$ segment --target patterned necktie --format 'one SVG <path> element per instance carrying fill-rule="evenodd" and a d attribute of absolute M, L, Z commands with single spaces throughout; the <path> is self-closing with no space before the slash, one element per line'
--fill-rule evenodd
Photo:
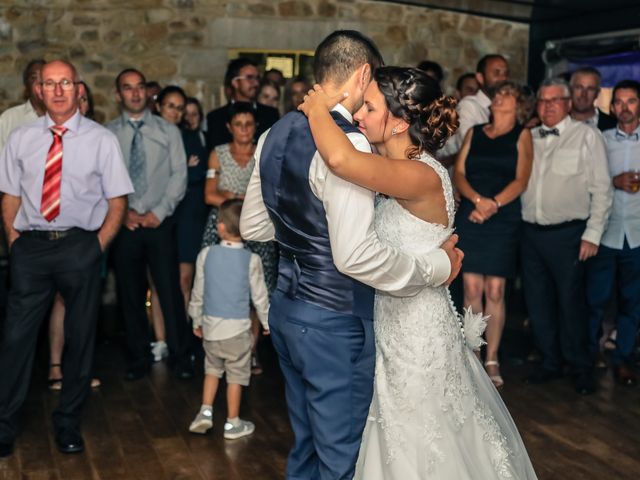
<path fill-rule="evenodd" d="M 131 147 L 130 155 L 129 170 L 130 177 L 134 188 L 136 198 L 140 199 L 148 189 L 146 171 L 146 156 L 144 148 L 142 132 L 140 130 L 143 124 L 143 121 L 134 122 L 129 119 L 129 123 L 134 130 L 134 135 Z"/>
<path fill-rule="evenodd" d="M 45 219 L 49 222 L 53 221 L 60 213 L 60 193 L 63 152 L 62 137 L 67 130 L 65 126 L 53 126 L 49 128 L 53 134 L 53 141 L 49 149 L 46 160 L 41 201 L 40 211 Z"/>
<path fill-rule="evenodd" d="M 547 137 L 548 135 L 552 135 L 559 136 L 560 134 L 558 128 L 547 129 L 541 128 L 539 130 L 540 137 L 543 138 Z"/>

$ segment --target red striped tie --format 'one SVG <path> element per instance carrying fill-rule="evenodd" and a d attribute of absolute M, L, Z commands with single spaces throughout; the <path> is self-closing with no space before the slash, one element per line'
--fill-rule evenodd
<path fill-rule="evenodd" d="M 62 141 L 62 136 L 68 130 L 63 126 L 52 126 L 50 128 L 53 134 L 53 142 L 48 152 L 46 161 L 40 211 L 45 219 L 49 222 L 53 221 L 60 213 L 60 191 L 62 167 L 63 148 Z"/>

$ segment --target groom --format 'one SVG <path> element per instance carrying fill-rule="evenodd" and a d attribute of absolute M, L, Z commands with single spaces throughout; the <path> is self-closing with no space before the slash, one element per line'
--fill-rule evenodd
<path fill-rule="evenodd" d="M 277 240 L 280 250 L 278 286 L 272 297 L 269 318 L 271 336 L 285 378 L 287 402 L 295 443 L 288 460 L 286 478 L 292 480 L 351 479 L 372 395 L 375 358 L 373 331 L 374 288 L 398 295 L 413 295 L 425 286 L 443 284 L 458 274 L 461 259 L 453 238 L 443 248 L 417 258 L 406 256 L 380 243 L 374 231 L 374 193 L 339 178 L 329 172 L 317 151 L 305 116 L 297 111 L 285 116 L 260 138 L 256 151 L 256 165 L 247 192 L 241 219 L 241 231 L 244 239 L 262 241 Z M 383 63 L 379 52 L 371 40 L 356 31 L 336 31 L 323 40 L 315 52 L 314 71 L 316 79 L 330 96 L 348 91 L 346 99 L 334 108 L 332 115 L 357 149 L 371 152 L 367 139 L 352 124 L 352 114 L 362 106 L 364 92 L 371 79 L 371 71 Z"/>

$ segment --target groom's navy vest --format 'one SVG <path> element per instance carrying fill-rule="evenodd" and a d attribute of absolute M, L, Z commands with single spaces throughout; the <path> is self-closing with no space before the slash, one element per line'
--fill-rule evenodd
<path fill-rule="evenodd" d="M 339 272 L 333 263 L 325 211 L 322 202 L 313 194 L 309 182 L 309 170 L 311 162 L 317 150 L 306 118 L 301 112 L 290 112 L 272 127 L 263 145 L 260 157 L 260 171 L 263 199 L 275 229 L 275 236 L 280 249 L 278 288 L 293 297 L 318 306 L 341 313 L 367 318 L 373 318 L 374 289 L 367 286 Z M 360 132 L 338 113 L 332 112 L 333 118 L 345 133 Z"/>

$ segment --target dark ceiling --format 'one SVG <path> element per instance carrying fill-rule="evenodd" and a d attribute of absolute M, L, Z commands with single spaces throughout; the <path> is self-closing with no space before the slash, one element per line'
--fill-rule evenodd
<path fill-rule="evenodd" d="M 391 3 L 396 3 L 422 6 L 437 9 L 441 9 L 473 14 L 512 21 L 530 24 L 563 21 L 580 21 L 581 17 L 591 17 L 600 13 L 610 14 L 616 10 L 621 10 L 638 6 L 640 0 L 423 0 L 395 1 Z"/>

